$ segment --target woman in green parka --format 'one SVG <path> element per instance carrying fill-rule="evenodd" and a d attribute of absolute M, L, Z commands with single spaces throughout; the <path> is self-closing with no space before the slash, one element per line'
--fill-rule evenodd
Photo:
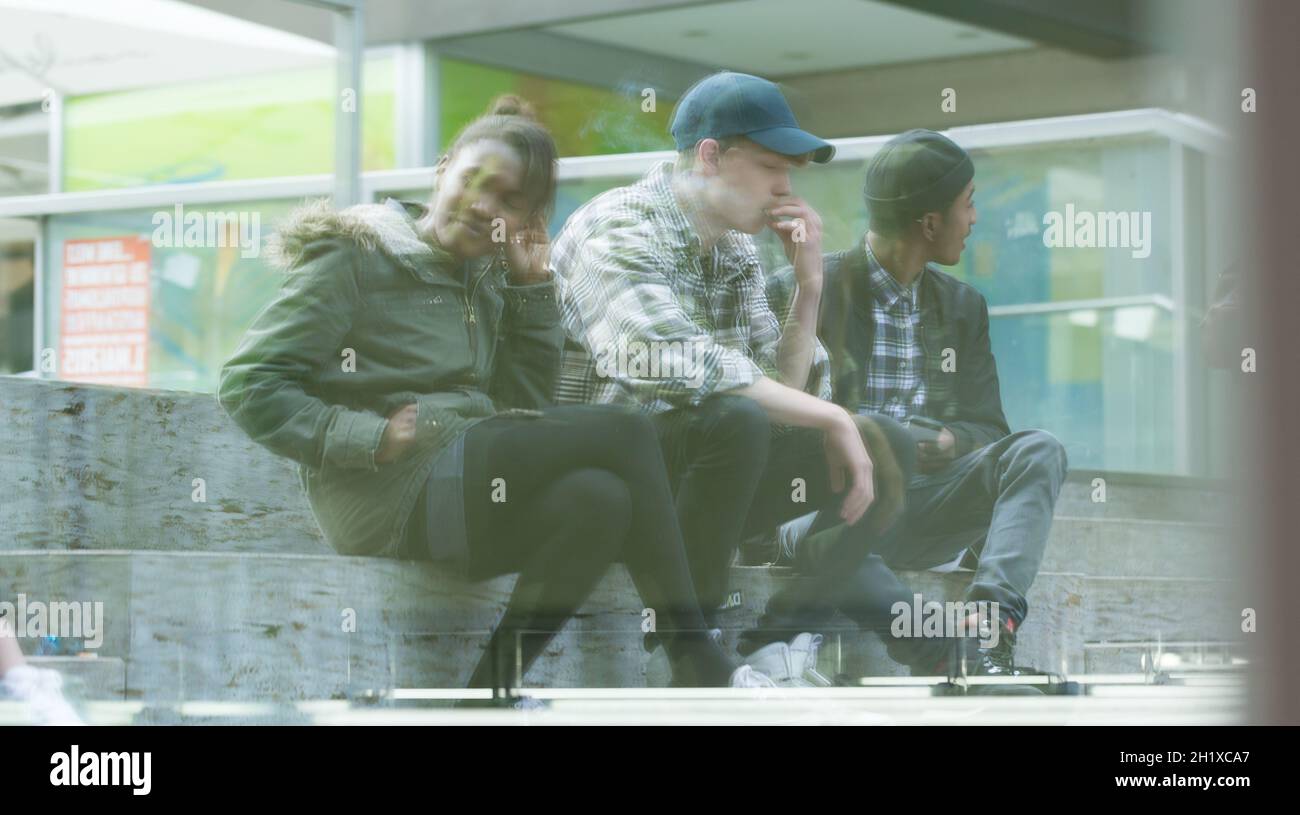
<path fill-rule="evenodd" d="M 468 681 L 471 687 L 504 687 L 509 677 L 495 674 L 493 654 L 514 651 L 516 632 L 544 632 L 520 640 L 520 676 L 578 608 L 613 560 L 625 562 L 646 606 L 653 609 L 679 685 L 771 684 L 727 655 L 704 629 L 655 432 L 645 417 L 602 406 L 551 406 L 563 337 L 548 259 L 545 225 L 555 196 L 556 148 L 523 101 L 507 95 L 464 129 L 436 166 L 435 190 L 427 205 L 389 201 L 334 211 L 322 202 L 299 210 L 280 230 L 270 250 L 286 274 L 281 294 L 260 313 L 220 374 L 220 404 L 255 441 L 298 462 L 303 487 L 327 542 L 343 554 L 430 559 L 473 580 L 517 571 L 517 586 L 486 654 Z"/>

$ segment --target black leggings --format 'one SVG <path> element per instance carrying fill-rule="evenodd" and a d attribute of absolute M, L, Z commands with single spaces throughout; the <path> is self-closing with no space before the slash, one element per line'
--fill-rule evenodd
<path fill-rule="evenodd" d="M 542 417 L 497 417 L 474 426 L 465 437 L 464 493 L 470 576 L 476 579 L 515 571 L 520 575 L 506 611 L 470 681 L 470 687 L 507 687 L 517 669 L 512 656 L 518 646 L 520 677 L 580 606 L 612 562 L 623 560 L 646 606 L 655 610 L 656 624 L 673 664 L 675 679 L 691 684 L 724 685 L 736 664 L 707 635 L 691 577 L 656 434 L 648 418 L 611 407 L 567 406 L 547 409 Z"/>

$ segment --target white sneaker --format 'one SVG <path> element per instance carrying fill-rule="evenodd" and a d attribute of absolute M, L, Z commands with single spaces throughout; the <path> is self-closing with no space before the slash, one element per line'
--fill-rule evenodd
<path fill-rule="evenodd" d="M 746 657 L 748 664 L 767 676 L 779 687 L 810 687 L 809 683 L 802 678 L 802 656 L 797 660 L 788 643 L 778 640 L 755 651 Z"/>
<path fill-rule="evenodd" d="M 807 686 L 822 687 L 830 687 L 835 684 L 817 669 L 818 652 L 823 640 L 822 634 L 813 634 L 805 632 L 798 635 L 791 642 L 789 647 L 794 675 L 804 680 Z"/>
<path fill-rule="evenodd" d="M 0 699 L 27 702 L 31 722 L 36 725 L 76 726 L 85 724 L 64 697 L 62 690 L 62 677 L 57 671 L 37 668 L 24 664 L 10 669 L 0 681 Z"/>
<path fill-rule="evenodd" d="M 789 687 L 830 687 L 834 683 L 817 669 L 817 655 L 823 636 L 805 632 L 798 635 L 789 643 L 777 641 L 757 650 L 748 657 L 748 662 L 758 670 L 764 672 L 780 686 Z"/>
<path fill-rule="evenodd" d="M 775 688 L 779 686 L 768 675 L 755 669 L 749 664 L 743 664 L 730 675 L 729 686 L 733 688 Z"/>

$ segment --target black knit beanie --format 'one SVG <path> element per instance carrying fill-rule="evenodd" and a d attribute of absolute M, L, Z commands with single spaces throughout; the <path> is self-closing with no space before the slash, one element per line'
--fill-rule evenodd
<path fill-rule="evenodd" d="M 934 131 L 914 128 L 888 141 L 873 157 L 866 172 L 864 195 L 869 212 L 892 215 L 944 211 L 974 176 L 973 162 L 966 151 L 948 138 Z"/>

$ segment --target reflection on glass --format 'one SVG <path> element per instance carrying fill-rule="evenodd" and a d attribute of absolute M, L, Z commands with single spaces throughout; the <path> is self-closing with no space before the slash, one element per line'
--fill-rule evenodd
<path fill-rule="evenodd" d="M 1104 309 L 1083 309 L 1046 313 L 993 316 L 989 330 L 998 368 L 1005 411 L 1012 428 L 1040 428 L 1055 434 L 1066 446 L 1072 468 L 1146 472 L 1170 472 L 1175 462 L 1175 428 L 1173 318 L 1167 310 L 1154 306 L 1130 306 Z"/>
<path fill-rule="evenodd" d="M 81 308 L 87 303 L 71 299 L 73 286 L 65 286 L 72 269 L 96 268 L 92 263 L 68 263 L 71 247 L 93 247 L 117 239 L 130 248 L 131 260 L 143 261 L 148 270 L 144 329 L 147 335 L 145 374 L 140 382 L 127 382 L 120 374 L 99 380 L 161 388 L 212 391 L 221 365 L 233 351 L 245 329 L 279 288 L 280 276 L 261 261 L 260 248 L 278 220 L 297 203 L 293 201 L 264 201 L 188 207 L 187 211 L 207 216 L 214 213 L 257 214 L 260 232 L 256 257 L 241 247 L 235 235 L 227 233 L 219 241 L 209 242 L 205 232 L 202 246 L 161 245 L 169 242 L 155 241 L 155 210 L 128 210 L 57 216 L 50 218 L 42 347 L 56 349 L 60 365 L 60 376 L 81 381 L 95 381 L 94 373 L 64 373 L 65 349 L 73 331 L 64 332 L 65 317 L 83 322 L 95 309 Z M 104 346 L 110 352 L 122 344 L 110 337 Z"/>

